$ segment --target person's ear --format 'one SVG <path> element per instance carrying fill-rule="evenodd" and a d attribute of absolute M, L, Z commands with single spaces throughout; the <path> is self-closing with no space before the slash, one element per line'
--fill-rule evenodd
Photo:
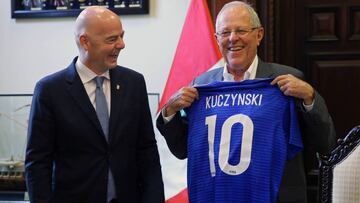
<path fill-rule="evenodd" d="M 263 27 L 259 27 L 258 29 L 257 36 L 257 46 L 259 46 L 261 42 L 262 38 L 263 40 L 264 32 L 264 28 Z"/>
<path fill-rule="evenodd" d="M 80 35 L 79 40 L 80 46 L 84 48 L 83 49 L 87 51 L 89 47 L 89 41 L 86 35 Z"/>
<path fill-rule="evenodd" d="M 218 45 L 220 45 L 219 39 L 217 34 L 215 32 L 214 34 L 215 38 Z"/>

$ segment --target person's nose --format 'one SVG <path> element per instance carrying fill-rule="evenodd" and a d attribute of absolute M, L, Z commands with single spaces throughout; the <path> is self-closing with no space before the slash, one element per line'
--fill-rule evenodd
<path fill-rule="evenodd" d="M 115 46 L 116 46 L 117 49 L 124 49 L 125 47 L 125 43 L 123 39 L 124 38 L 119 38 Z"/>
<path fill-rule="evenodd" d="M 229 38 L 230 41 L 234 41 L 239 39 L 239 36 L 237 32 L 235 31 L 231 31 Z"/>

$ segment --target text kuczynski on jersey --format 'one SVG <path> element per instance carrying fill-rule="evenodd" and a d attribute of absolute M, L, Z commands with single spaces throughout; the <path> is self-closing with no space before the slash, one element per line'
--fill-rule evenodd
<path fill-rule="evenodd" d="M 206 109 L 214 108 L 218 107 L 239 106 L 247 105 L 261 106 L 261 104 L 263 96 L 262 94 L 251 94 L 247 93 L 245 94 L 239 93 L 237 94 L 220 94 L 206 97 Z"/>

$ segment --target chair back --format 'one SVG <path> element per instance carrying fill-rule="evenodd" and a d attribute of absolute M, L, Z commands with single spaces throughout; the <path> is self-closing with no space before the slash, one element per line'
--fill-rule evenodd
<path fill-rule="evenodd" d="M 322 155 L 318 154 L 319 165 L 319 203 L 360 203 L 360 146 L 360 126 L 355 126 L 344 139 L 339 139 L 337 147 L 331 151 L 330 155 Z"/>

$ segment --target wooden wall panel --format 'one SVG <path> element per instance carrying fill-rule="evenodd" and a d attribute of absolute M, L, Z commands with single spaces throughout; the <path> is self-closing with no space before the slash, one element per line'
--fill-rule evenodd
<path fill-rule="evenodd" d="M 349 9 L 349 18 L 348 16 L 349 24 L 349 40 L 355 40 L 359 41 L 360 39 L 360 7 L 358 6 L 350 6 Z"/>
<path fill-rule="evenodd" d="M 360 57 L 357 59 L 339 60 L 335 60 L 330 57 L 327 59 L 319 59 L 313 58 L 311 61 L 312 73 L 314 84 L 323 97 L 327 98 L 327 104 L 330 112 L 331 112 L 333 119 L 336 124 L 336 130 L 343 133 L 338 135 L 338 138 L 343 138 L 354 126 L 359 125 L 360 119 Z"/>
<path fill-rule="evenodd" d="M 307 40 L 310 41 L 335 41 L 339 40 L 339 34 L 337 31 L 340 29 L 338 28 L 339 22 L 339 8 L 337 7 L 323 7 L 319 8 L 313 7 L 312 8 L 308 8 L 309 13 L 308 16 L 309 17 L 308 21 L 309 29 L 308 27 Z"/>

